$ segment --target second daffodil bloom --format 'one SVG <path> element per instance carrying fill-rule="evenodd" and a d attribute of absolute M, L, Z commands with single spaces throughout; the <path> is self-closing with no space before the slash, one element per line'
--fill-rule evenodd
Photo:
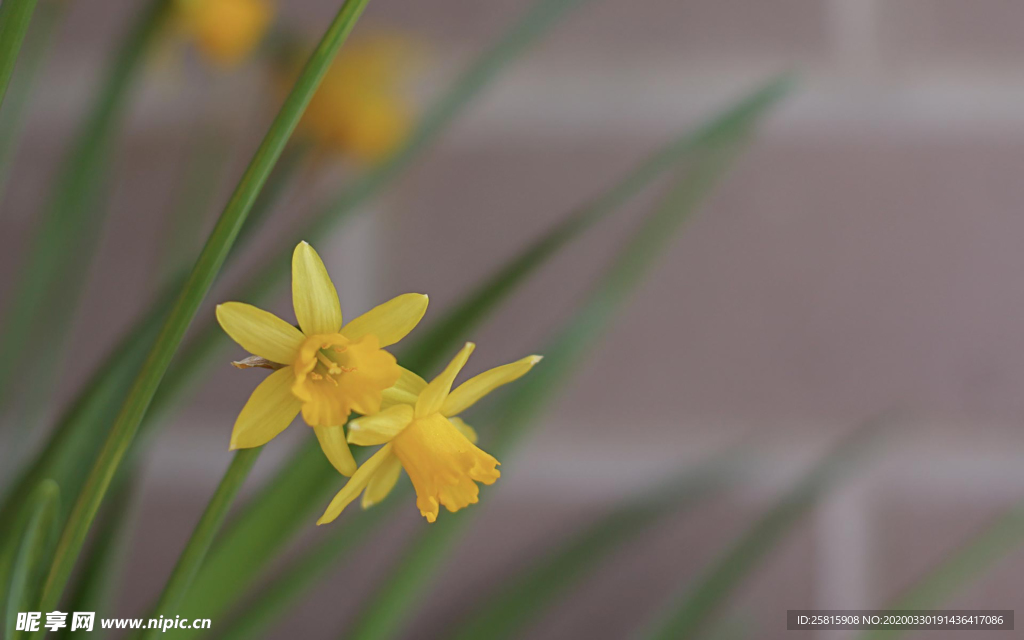
<path fill-rule="evenodd" d="M 226 302 L 216 308 L 217 319 L 228 335 L 249 352 L 269 362 L 267 366 L 277 369 L 257 387 L 237 418 L 231 438 L 231 449 L 258 447 L 267 443 L 287 427 L 300 411 L 306 423 L 312 426 L 327 457 L 340 473 L 349 476 L 355 472 L 356 464 L 346 442 L 343 426 L 352 411 L 365 415 L 380 412 L 384 390 L 396 384 L 403 372 L 393 356 L 383 349 L 404 338 L 419 322 L 427 309 L 427 296 L 413 293 L 401 295 L 344 324 L 337 292 L 320 257 L 309 244 L 302 242 L 294 249 L 292 265 L 292 295 L 298 328 L 268 312 L 240 302 Z"/>
<path fill-rule="evenodd" d="M 274 12 L 273 7 L 268 0 L 176 0 L 177 24 L 184 36 L 191 40 L 205 58 L 222 67 L 232 67 L 246 58 L 257 46 L 268 29 Z"/>
<path fill-rule="evenodd" d="M 363 446 L 384 445 L 360 467 L 329 505 L 317 524 L 331 523 L 363 491 L 363 508 L 379 503 L 394 488 L 403 467 L 408 474 L 417 493 L 417 507 L 429 522 L 435 522 L 441 505 L 454 512 L 478 501 L 478 482 L 491 485 L 500 477 L 497 459 L 475 446 L 476 433 L 456 416 L 493 390 L 526 374 L 542 358 L 532 356 L 490 370 L 472 378 L 452 391 L 452 384 L 475 347 L 468 342 L 441 374 L 428 384 L 416 374 L 403 369 L 400 381 L 385 393 L 387 406 L 378 414 L 359 418 L 349 423 L 349 443 Z"/>
<path fill-rule="evenodd" d="M 341 52 L 326 74 L 318 90 L 309 104 L 299 126 L 299 133 L 308 136 L 324 150 L 340 152 L 364 163 L 372 164 L 387 156 L 405 139 L 413 121 L 413 108 L 405 90 L 408 69 L 414 60 L 412 43 L 397 36 L 378 35 L 352 41 Z"/>

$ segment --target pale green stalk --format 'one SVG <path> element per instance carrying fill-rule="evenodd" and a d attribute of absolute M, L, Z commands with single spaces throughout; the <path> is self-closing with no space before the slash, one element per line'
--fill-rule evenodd
<path fill-rule="evenodd" d="M 36 0 L 4 0 L 0 5 L 0 105 L 2 105 L 22 44 L 36 6 Z"/>
<path fill-rule="evenodd" d="M 234 500 L 262 450 L 261 447 L 237 451 L 180 557 L 156 605 L 148 617 L 152 619 L 161 616 L 172 619 L 179 611 L 179 607 L 199 570 L 214 539 L 223 523 Z M 148 639 L 158 636 L 163 630 L 151 629 L 141 633 L 141 638 Z"/>
<path fill-rule="evenodd" d="M 190 323 L 223 264 L 261 188 L 327 70 L 367 4 L 369 0 L 346 0 L 309 60 L 262 142 L 215 226 L 174 306 L 167 318 L 115 422 L 80 494 L 62 535 L 43 595 L 42 610 L 49 610 L 59 602 L 92 521 L 109 486 Z"/>

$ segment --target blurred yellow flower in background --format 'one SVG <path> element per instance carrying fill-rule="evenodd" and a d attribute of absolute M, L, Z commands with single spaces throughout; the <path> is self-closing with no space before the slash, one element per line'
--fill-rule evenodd
<path fill-rule="evenodd" d="M 298 133 L 310 139 L 323 150 L 347 155 L 362 163 L 373 163 L 389 155 L 408 135 L 414 118 L 414 109 L 407 91 L 408 77 L 415 58 L 415 47 L 409 39 L 391 35 L 380 35 L 352 41 L 344 48 L 329 70 L 299 125 Z"/>
<path fill-rule="evenodd" d="M 305 421 L 312 426 L 327 457 L 340 473 L 349 476 L 355 472 L 356 465 L 346 441 L 344 427 L 352 410 L 365 415 L 380 412 L 384 390 L 396 384 L 403 374 L 394 357 L 383 349 L 401 340 L 417 325 L 427 309 L 427 296 L 413 293 L 401 295 L 344 324 L 337 292 L 320 257 L 309 244 L 302 242 L 294 249 L 292 265 L 293 303 L 299 329 L 268 312 L 240 302 L 228 302 L 217 306 L 216 315 L 221 326 L 230 337 L 251 353 L 268 361 L 267 367 L 277 369 L 257 387 L 237 418 L 231 438 L 231 449 L 258 447 L 267 443 L 287 427 L 300 411 Z"/>
<path fill-rule="evenodd" d="M 366 508 L 383 500 L 396 484 L 402 468 L 408 473 L 417 494 L 417 508 L 430 523 L 435 521 L 441 505 L 454 512 L 478 501 L 478 483 L 493 484 L 500 475 L 497 459 L 476 447 L 476 432 L 456 416 L 495 389 L 524 375 L 541 360 L 541 356 L 529 356 L 518 361 L 489 370 L 470 379 L 452 391 L 451 386 L 476 346 L 468 342 L 441 374 L 428 384 L 416 374 L 403 369 L 400 381 L 385 393 L 384 409 L 378 414 L 353 420 L 349 425 L 348 442 L 362 446 L 385 445 L 361 466 L 331 502 L 318 524 L 330 523 L 363 491 L 362 505 Z"/>
<path fill-rule="evenodd" d="M 269 0 L 176 0 L 177 27 L 191 41 L 204 57 L 215 64 L 225 68 L 235 66 L 249 56 L 262 39 L 271 23 L 275 11 Z"/>

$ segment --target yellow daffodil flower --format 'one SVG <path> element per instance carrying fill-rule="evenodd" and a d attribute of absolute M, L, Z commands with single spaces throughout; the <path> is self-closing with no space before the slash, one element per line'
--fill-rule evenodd
<path fill-rule="evenodd" d="M 500 475 L 497 459 L 476 447 L 476 432 L 456 416 L 493 390 L 526 374 L 542 357 L 532 356 L 490 370 L 472 378 L 452 391 L 453 382 L 475 347 L 468 342 L 441 374 L 428 384 L 416 374 L 403 369 L 400 380 L 386 392 L 383 410 L 377 414 L 356 419 L 349 423 L 348 442 L 363 446 L 384 445 L 360 467 L 332 501 L 317 524 L 330 523 L 363 491 L 362 506 L 366 508 L 383 500 L 395 485 L 403 467 L 408 473 L 417 494 L 417 508 L 430 523 L 435 521 L 441 505 L 454 512 L 478 501 L 478 483 L 493 484 Z"/>
<path fill-rule="evenodd" d="M 177 25 L 184 36 L 192 41 L 201 54 L 216 65 L 227 68 L 234 66 L 249 56 L 262 39 L 270 24 L 274 11 L 269 0 L 176 0 Z"/>
<path fill-rule="evenodd" d="M 324 149 L 342 153 L 364 163 L 375 163 L 390 154 L 407 135 L 413 120 L 413 108 L 404 91 L 411 54 L 409 43 L 400 38 L 380 36 L 356 40 L 346 45 L 330 68 L 320 87 L 308 106 L 299 126 L 299 133 L 310 138 Z"/>
<path fill-rule="evenodd" d="M 344 324 L 337 292 L 320 257 L 309 244 L 302 242 L 294 249 L 292 265 L 293 304 L 299 329 L 270 313 L 240 302 L 228 302 L 217 306 L 216 316 L 224 331 L 246 350 L 268 362 L 266 366 L 277 369 L 257 387 L 237 418 L 231 438 L 231 449 L 258 447 L 267 443 L 287 427 L 300 411 L 306 423 L 312 426 L 327 457 L 340 473 L 349 476 L 355 472 L 356 465 L 346 441 L 343 427 L 352 411 L 367 415 L 380 412 L 384 391 L 400 380 L 402 370 L 392 355 L 382 349 L 399 341 L 417 325 L 427 309 L 427 296 L 413 293 L 401 295 Z"/>

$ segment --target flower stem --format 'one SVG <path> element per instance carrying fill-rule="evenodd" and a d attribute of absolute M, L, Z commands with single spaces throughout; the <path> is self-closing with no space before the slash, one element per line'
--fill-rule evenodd
<path fill-rule="evenodd" d="M 580 235 L 603 215 L 611 200 L 623 202 L 670 169 L 693 157 L 697 151 L 720 144 L 761 115 L 785 93 L 789 81 L 779 78 L 762 86 L 694 130 L 688 130 L 654 153 L 579 211 L 574 212 L 521 254 L 514 257 L 489 277 L 434 325 L 443 329 L 422 334 L 410 343 L 422 363 L 436 363 L 443 353 L 440 349 L 452 339 L 465 336 L 557 252 L 557 248 Z M 310 441 L 293 455 L 231 524 L 214 550 L 185 606 L 190 617 L 216 617 L 229 608 L 272 558 L 277 557 L 307 519 L 319 514 L 315 511 L 329 501 L 331 470 L 315 442 Z M 251 288 L 235 298 L 248 301 L 261 298 L 260 287 L 266 280 L 255 279 Z M 311 584 L 318 574 L 311 571 L 296 579 Z M 400 356 L 402 363 L 408 362 L 407 347 Z M 552 368 L 547 359 L 541 369 Z M 433 350 L 419 346 L 433 344 Z M 193 638 L 196 634 L 186 634 L 181 637 Z M 272 271 L 264 276 L 274 278 Z M 333 545 L 329 539 L 323 545 Z"/>
<path fill-rule="evenodd" d="M 2 104 L 20 49 L 36 6 L 36 0 L 7 0 L 0 5 L 0 104 Z"/>
<path fill-rule="evenodd" d="M 181 604 L 201 566 L 214 539 L 221 527 L 233 502 L 261 451 L 261 447 L 237 451 L 186 545 L 160 597 L 149 618 L 165 617 L 172 618 L 177 614 Z M 145 640 L 163 632 L 161 629 L 147 629 L 140 637 Z"/>
<path fill-rule="evenodd" d="M 224 209 L 166 320 L 108 435 L 77 500 L 61 537 L 44 591 L 40 610 L 51 611 L 60 600 L 90 527 L 109 486 L 133 440 L 166 371 L 203 299 L 210 289 L 237 237 L 256 198 L 330 65 L 370 0 L 346 0 L 311 56 Z"/>
<path fill-rule="evenodd" d="M 405 144 L 388 160 L 334 195 L 329 205 L 311 215 L 312 220 L 267 258 L 264 265 L 246 279 L 247 285 L 234 296 L 252 302 L 269 296 L 280 283 L 284 273 L 290 273 L 290 256 L 297 241 L 322 237 L 359 210 L 359 206 L 378 194 L 425 150 L 429 148 L 484 90 L 516 59 L 528 51 L 537 40 L 548 33 L 568 11 L 592 0 L 537 0 L 533 8 L 496 43 L 479 57 L 434 104 Z M 65 474 L 67 467 L 54 462 L 59 456 L 70 455 L 66 443 L 73 437 L 82 439 L 95 448 L 109 420 L 92 408 L 86 416 L 77 411 L 72 424 L 62 419 L 42 452 L 17 479 L 0 507 L 0 540 L 4 534 L 5 517 L 17 507 L 23 493 L 19 488 L 46 476 L 44 472 Z M 150 413 L 167 408 L 180 399 L 181 393 L 216 353 L 217 346 L 227 342 L 212 317 L 196 333 L 188 348 L 181 353 L 160 389 Z M 151 325 L 164 316 L 169 303 L 162 294 L 146 312 L 138 318 L 133 329 L 111 352 L 112 356 L 94 372 L 71 406 L 99 406 L 86 397 L 92 388 L 114 386 L 113 378 L 127 365 L 126 361 L 143 358 L 137 351 L 146 347 L 133 344 L 133 336 L 154 329 Z M 287 154 L 279 162 L 253 209 L 236 245 L 241 245 L 257 218 L 269 215 L 273 198 L 266 198 L 287 159 Z M 81 486 L 83 473 L 59 479 L 60 486 Z M 2 406 L 4 371 L 0 362 L 0 402 Z M 282 174 L 278 185 L 287 185 L 287 176 Z"/>

